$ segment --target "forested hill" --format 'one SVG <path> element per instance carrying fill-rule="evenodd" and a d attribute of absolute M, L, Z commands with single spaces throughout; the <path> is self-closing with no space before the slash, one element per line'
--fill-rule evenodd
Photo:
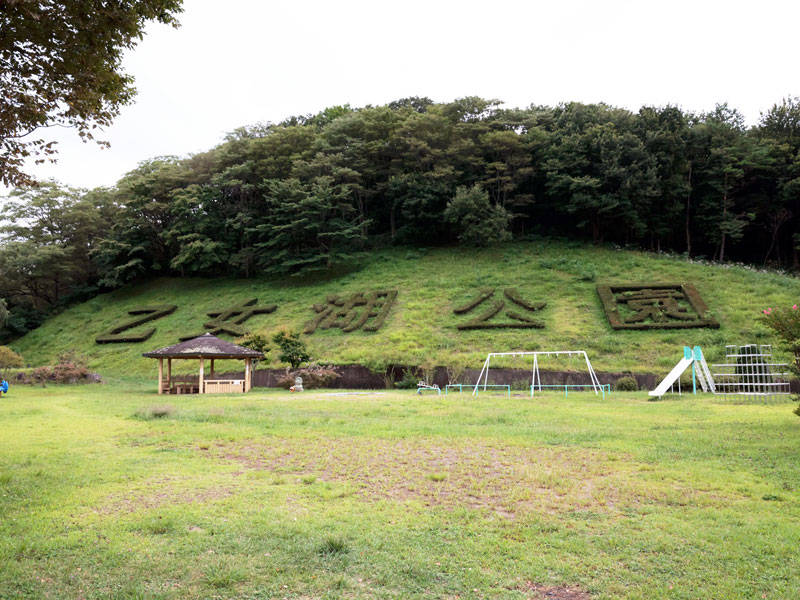
<path fill-rule="evenodd" d="M 722 356 L 726 343 L 773 343 L 773 335 L 758 320 L 765 306 L 791 306 L 800 296 L 800 279 L 736 266 L 707 265 L 678 258 L 573 242 L 506 243 L 496 248 L 473 250 L 450 248 L 425 250 L 402 248 L 374 252 L 355 270 L 338 270 L 323 277 L 254 279 L 200 278 L 156 278 L 95 297 L 56 316 L 12 344 L 31 365 L 47 364 L 61 351 L 74 349 L 90 358 L 91 366 L 105 375 L 153 375 L 155 362 L 141 357 L 141 353 L 178 342 L 179 337 L 202 331 L 210 313 L 258 299 L 246 309 L 276 307 L 272 312 L 253 315 L 240 325 L 252 333 L 270 334 L 283 327 L 301 332 L 315 360 L 323 363 L 360 364 L 380 370 L 388 364 L 435 365 L 454 367 L 480 367 L 488 351 L 585 349 L 598 370 L 666 373 L 682 355 L 682 345 L 701 345 L 711 361 Z M 613 330 L 596 286 L 610 281 L 634 284 L 681 282 L 692 284 L 720 328 Z M 96 338 L 132 318 L 127 312 L 139 307 L 175 305 L 172 313 L 121 334 L 130 337 L 154 327 L 156 332 L 148 340 L 98 344 Z M 578 360 L 554 359 L 542 363 L 542 368 L 582 370 Z M 350 316 L 328 321 L 334 301 Z M 368 302 L 373 302 L 375 316 L 359 324 Z M 276 350 L 269 353 L 268 364 L 278 365 Z M 486 318 L 502 302 L 502 310 Z M 223 332 L 222 338 L 239 339 Z M 179 367 L 196 369 L 196 363 Z"/>
<path fill-rule="evenodd" d="M 186 158 L 162 157 L 145 162 L 109 189 L 73 190 L 53 184 L 16 192 L 5 204 L 0 221 L 11 224 L 0 229 L 0 296 L 12 309 L 9 324 L 0 341 L 11 339 L 34 327 L 47 312 L 93 294 L 153 276 L 202 277 L 225 273 L 242 277 L 320 272 L 361 259 L 372 250 L 390 245 L 433 246 L 457 243 L 466 246 L 486 246 L 543 234 L 687 254 L 691 257 L 796 266 L 800 216 L 800 101 L 790 98 L 765 111 L 758 125 L 748 128 L 738 111 L 724 104 L 707 113 L 691 114 L 674 107 L 642 107 L 637 113 L 601 104 L 569 104 L 509 109 L 492 100 L 470 97 L 441 104 L 419 97 L 365 108 L 333 107 L 316 114 L 235 130 L 217 148 Z"/>

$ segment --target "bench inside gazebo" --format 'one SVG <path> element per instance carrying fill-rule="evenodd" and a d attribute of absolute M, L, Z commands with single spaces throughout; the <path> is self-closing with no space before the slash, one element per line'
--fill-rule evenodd
<path fill-rule="evenodd" d="M 263 353 L 221 339 L 209 333 L 196 338 L 171 346 L 143 354 L 144 357 L 158 359 L 158 394 L 171 394 L 244 393 L 252 388 L 252 361 L 263 358 Z M 214 377 L 215 360 L 231 360 L 245 360 L 244 379 L 222 379 Z M 199 360 L 199 374 L 197 378 L 184 376 L 172 377 L 172 360 Z M 210 361 L 208 374 L 205 370 L 206 360 Z M 164 363 L 165 359 L 167 368 L 165 374 Z"/>

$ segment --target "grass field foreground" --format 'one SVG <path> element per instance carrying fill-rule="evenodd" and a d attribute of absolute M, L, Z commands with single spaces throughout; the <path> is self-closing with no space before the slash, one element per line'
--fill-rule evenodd
<path fill-rule="evenodd" d="M 300 395 L 258 389 L 245 396 L 157 397 L 149 380 L 90 386 L 15 387 L 0 402 L 0 598 L 530 598 L 547 588 L 580 590 L 586 598 L 796 598 L 800 596 L 797 550 L 800 540 L 800 464 L 797 460 L 799 419 L 791 413 L 791 404 L 725 404 L 711 396 L 681 396 L 650 403 L 644 393 L 612 395 L 604 400 L 589 394 L 471 398 L 468 394 L 419 397 L 410 392 L 310 392 Z"/>

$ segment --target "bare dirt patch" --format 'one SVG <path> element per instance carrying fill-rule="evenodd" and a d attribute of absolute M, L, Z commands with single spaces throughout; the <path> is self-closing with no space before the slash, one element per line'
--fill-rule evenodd
<path fill-rule="evenodd" d="M 591 596 L 586 592 L 577 587 L 565 586 L 546 586 L 530 582 L 528 582 L 525 588 L 528 592 L 533 594 L 532 598 L 535 600 L 591 600 Z"/>
<path fill-rule="evenodd" d="M 642 475 L 653 468 L 633 462 L 630 457 L 589 448 L 571 447 L 524 447 L 483 440 L 427 438 L 387 439 L 346 437 L 342 438 L 271 438 L 255 443 L 219 443 L 202 453 L 208 459 L 233 461 L 244 467 L 240 474 L 249 470 L 266 471 L 286 482 L 327 482 L 349 486 L 354 494 L 366 500 L 418 501 L 427 506 L 460 507 L 491 510 L 499 516 L 514 519 L 520 512 L 532 511 L 556 514 L 573 511 L 616 512 L 646 504 L 709 506 L 732 500 L 692 487 L 689 483 L 669 478 L 656 482 L 646 480 Z"/>
<path fill-rule="evenodd" d="M 234 490 L 229 486 L 220 486 L 201 489 L 190 489 L 190 482 L 182 482 L 161 478 L 150 482 L 145 488 L 132 490 L 128 493 L 116 493 L 108 496 L 94 508 L 94 512 L 101 514 L 110 514 L 131 513 L 143 510 L 148 510 L 172 505 L 187 504 L 199 502 L 204 503 L 226 498 L 234 494 Z M 183 489 L 175 489 L 178 485 Z"/>
<path fill-rule="evenodd" d="M 393 440 L 354 438 L 327 439 L 275 439 L 256 444 L 220 444 L 205 455 L 237 462 L 247 469 L 266 470 L 294 482 L 313 474 L 321 482 L 331 482 L 354 486 L 358 496 L 369 500 L 386 499 L 400 501 L 415 500 L 429 506 L 487 508 L 506 518 L 513 518 L 518 511 L 532 509 L 549 512 L 593 508 L 611 508 L 621 503 L 615 482 L 621 465 L 599 450 L 572 448 L 529 448 L 460 440 L 445 445 L 439 440 Z"/>

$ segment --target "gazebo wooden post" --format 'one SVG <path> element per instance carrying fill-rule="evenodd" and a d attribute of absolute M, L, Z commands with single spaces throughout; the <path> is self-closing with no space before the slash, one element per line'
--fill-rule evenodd
<path fill-rule="evenodd" d="M 204 358 L 200 358 L 199 379 L 199 388 L 198 393 L 203 395 L 204 391 Z"/>
<path fill-rule="evenodd" d="M 214 373 L 215 363 L 213 358 L 211 359 L 210 360 L 210 374 L 209 378 L 212 379 L 214 379 Z"/>
<path fill-rule="evenodd" d="M 163 394 L 163 358 L 160 358 L 158 364 L 158 394 Z"/>
<path fill-rule="evenodd" d="M 245 358 L 245 387 L 244 391 L 246 392 L 250 391 L 251 387 L 251 379 L 252 375 L 251 370 L 251 358 Z"/>
<path fill-rule="evenodd" d="M 172 387 L 171 386 L 172 360 L 172 358 L 168 358 L 167 363 L 167 389 L 171 391 Z"/>

